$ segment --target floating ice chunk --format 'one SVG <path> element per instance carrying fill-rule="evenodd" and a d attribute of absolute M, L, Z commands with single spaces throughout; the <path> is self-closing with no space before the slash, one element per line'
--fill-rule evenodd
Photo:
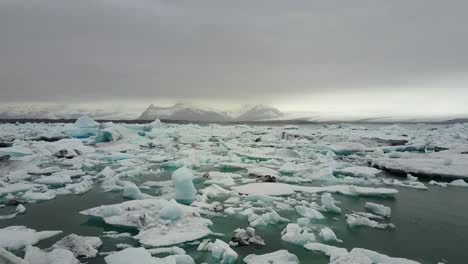
<path fill-rule="evenodd" d="M 379 172 L 380 174 L 381 170 L 375 168 L 362 166 L 356 166 L 352 167 L 348 167 L 340 169 L 335 169 L 334 172 L 335 173 L 341 174 L 347 176 L 357 177 L 368 178 L 375 177 Z"/>
<path fill-rule="evenodd" d="M 319 235 L 322 240 L 326 242 L 333 242 L 342 243 L 342 240 L 338 239 L 332 229 L 326 227 L 321 229 Z"/>
<path fill-rule="evenodd" d="M 295 164 L 291 162 L 288 162 L 284 164 L 279 168 L 279 172 L 283 174 L 295 174 L 297 171 L 296 165 Z"/>
<path fill-rule="evenodd" d="M 225 189 L 215 184 L 210 185 L 210 186 L 200 190 L 200 194 L 201 192 L 205 197 L 210 198 L 221 198 L 230 196 L 234 192 Z"/>
<path fill-rule="evenodd" d="M 356 152 L 360 152 L 368 150 L 368 148 L 364 145 L 360 143 L 354 142 L 338 142 L 332 144 L 331 149 L 335 154 L 340 155 L 350 155 L 355 153 Z"/>
<path fill-rule="evenodd" d="M 197 217 L 189 218 L 185 217 L 177 221 L 171 221 L 172 224 L 158 225 L 141 231 L 135 238 L 142 244 L 149 247 L 157 247 L 175 245 L 199 239 L 211 234 L 211 232 L 207 226 L 211 224 L 209 220 Z"/>
<path fill-rule="evenodd" d="M 185 203 L 190 203 L 195 200 L 196 194 L 197 192 L 193 184 L 193 175 L 191 170 L 183 167 L 184 168 L 180 168 L 173 172 L 172 177 L 172 181 L 175 187 L 175 198 L 178 202 Z"/>
<path fill-rule="evenodd" d="M 407 179 L 410 181 L 418 181 L 418 177 L 412 176 L 411 174 L 407 174 Z"/>
<path fill-rule="evenodd" d="M 38 186 L 37 184 L 33 184 L 29 183 L 17 182 L 19 183 L 7 184 L 5 183 L 2 188 L 0 185 L 0 196 L 2 196 L 8 194 L 13 194 L 27 191 L 33 188 L 34 187 Z"/>
<path fill-rule="evenodd" d="M 96 256 L 98 252 L 97 248 L 99 248 L 102 244 L 101 239 L 97 237 L 93 237 L 79 236 L 75 234 L 71 234 L 56 242 L 51 248 L 60 248 L 69 250 L 73 253 L 75 257 L 80 258 L 91 258 Z"/>
<path fill-rule="evenodd" d="M 38 201 L 42 201 L 54 199 L 56 196 L 55 192 L 48 190 L 44 192 L 35 192 L 31 190 L 28 191 L 22 195 L 22 199 L 32 202 Z"/>
<path fill-rule="evenodd" d="M 157 264 L 156 261 L 146 249 L 139 247 L 141 248 L 128 248 L 118 252 L 112 254 L 105 257 L 104 260 L 105 260 L 107 264 L 127 264 L 131 263 L 146 264 Z"/>
<path fill-rule="evenodd" d="M 459 180 L 455 180 L 449 183 L 448 185 L 453 186 L 464 187 L 468 187 L 468 182 L 467 184 L 464 180 L 460 179 Z"/>
<path fill-rule="evenodd" d="M 233 263 L 237 260 L 238 256 L 238 255 L 235 251 L 231 249 L 229 245 L 223 241 L 216 238 L 215 242 L 210 242 L 210 240 L 207 240 L 203 242 L 198 246 L 198 250 L 201 251 L 210 251 L 213 258 L 217 259 L 219 261 L 216 263 L 224 264 L 228 264 Z"/>
<path fill-rule="evenodd" d="M 62 176 L 64 177 L 58 176 L 42 176 L 34 181 L 34 182 L 42 184 L 44 184 L 57 187 L 63 186 L 67 183 L 71 182 L 71 178 L 68 176 Z"/>
<path fill-rule="evenodd" d="M 173 221 L 165 220 L 161 219 L 160 214 L 162 208 L 175 203 L 162 199 L 153 198 L 144 200 L 134 200 L 112 205 L 106 205 L 97 207 L 80 212 L 82 214 L 100 217 L 107 223 L 113 225 L 141 228 L 140 233 L 135 238 L 139 240 L 141 244 L 151 247 L 156 247 L 169 246 L 199 239 L 211 234 L 208 226 L 212 224 L 210 220 L 202 218 L 198 214 L 197 209 L 180 204 L 176 204 L 183 210 L 183 217 Z"/>
<path fill-rule="evenodd" d="M 98 133 L 97 129 L 79 128 L 71 128 L 69 129 L 64 129 L 63 132 L 66 135 L 74 138 L 81 139 L 88 138 L 97 135 Z"/>
<path fill-rule="evenodd" d="M 37 243 L 41 240 L 49 238 L 62 233 L 62 231 L 42 231 L 38 232 L 32 229 L 30 229 L 24 226 L 11 226 L 1 229 L 0 230 L 0 248 L 4 248 L 9 250 L 13 250 L 22 248 L 29 245 L 33 245 Z"/>
<path fill-rule="evenodd" d="M 364 207 L 368 210 L 375 214 L 379 215 L 383 217 L 390 217 L 391 213 L 391 208 L 386 206 L 369 202 L 366 202 Z"/>
<path fill-rule="evenodd" d="M 324 216 L 324 215 L 315 209 L 301 205 L 299 205 L 295 207 L 296 212 L 300 215 L 307 218 L 312 219 L 318 219 L 318 220 L 326 218 Z"/>
<path fill-rule="evenodd" d="M 183 212 L 181 208 L 176 202 L 172 201 L 171 202 L 163 207 L 160 212 L 160 218 L 166 220 L 170 220 L 172 221 L 180 219 L 183 215 Z"/>
<path fill-rule="evenodd" d="M 276 171 L 272 169 L 264 167 L 250 167 L 249 166 L 248 171 L 249 176 L 254 177 L 272 176 L 276 177 L 280 174 Z"/>
<path fill-rule="evenodd" d="M 346 217 L 346 221 L 349 227 L 354 228 L 352 227 L 362 226 L 366 226 L 374 228 L 384 229 L 389 228 L 395 228 L 394 224 L 379 223 L 375 221 L 361 215 L 355 214 L 347 214 Z"/>
<path fill-rule="evenodd" d="M 69 183 L 66 187 L 66 189 L 71 191 L 72 193 L 77 194 L 82 194 L 87 192 L 92 189 L 93 183 L 92 181 L 88 180 L 84 180 L 78 183 L 70 184 Z"/>
<path fill-rule="evenodd" d="M 461 178 L 463 179 L 468 178 L 468 166 L 465 165 L 468 163 L 468 155 L 462 154 L 453 154 L 441 152 L 420 155 L 422 154 L 413 154 L 396 159 L 390 158 L 380 158 L 372 160 L 374 166 L 397 173 L 406 175 L 409 174 L 415 175 L 419 177 L 431 177 L 436 176 L 445 177 L 449 179 L 454 178 Z"/>
<path fill-rule="evenodd" d="M 123 181 L 123 197 L 131 199 L 144 199 L 151 198 L 151 196 L 146 194 L 142 193 L 136 184 L 132 182 L 127 181 Z"/>
<path fill-rule="evenodd" d="M 304 245 L 310 242 L 314 242 L 315 240 L 315 236 L 313 233 L 309 233 L 309 232 L 298 225 L 298 224 L 291 223 L 286 226 L 286 227 L 281 233 L 282 237 L 281 238 L 282 240 L 293 244 L 300 245 Z"/>
<path fill-rule="evenodd" d="M 377 252 L 365 249 L 359 248 L 354 248 L 349 253 L 346 249 L 319 243 L 309 243 L 304 246 L 307 250 L 322 252 L 330 258 L 330 263 L 337 264 L 372 264 L 376 263 L 381 264 L 419 264 L 419 262 L 414 261 L 402 258 L 394 258 L 381 254 Z"/>
<path fill-rule="evenodd" d="M 255 194 L 264 195 L 279 196 L 290 195 L 295 193 L 294 188 L 287 184 L 279 183 L 253 183 L 249 184 L 240 186 L 235 186 L 231 188 L 235 191 L 246 194 Z"/>
<path fill-rule="evenodd" d="M 26 208 L 21 204 L 19 204 L 16 208 L 15 212 L 11 214 L 7 215 L 0 215 L 0 220 L 2 220 L 11 219 L 15 217 L 19 214 L 23 214 L 26 210 Z"/>
<path fill-rule="evenodd" d="M 0 263 L 5 264 L 31 264 L 11 253 L 5 249 L 0 247 Z"/>
<path fill-rule="evenodd" d="M 246 229 L 237 228 L 239 229 L 234 230 L 234 236 L 231 240 L 229 244 L 232 246 L 256 245 L 265 245 L 265 243 L 263 239 L 258 235 L 256 235 L 255 229 L 251 227 L 247 227 Z"/>
<path fill-rule="evenodd" d="M 280 216 L 276 211 L 272 210 L 271 211 L 263 214 L 259 216 L 253 218 L 249 217 L 250 226 L 254 227 L 258 227 L 262 226 L 263 227 L 271 224 L 274 225 L 280 223 L 289 222 L 289 220 Z"/>
<path fill-rule="evenodd" d="M 213 171 L 211 172 L 207 173 L 202 177 L 206 178 L 205 183 L 206 184 L 215 184 L 225 186 L 232 186 L 236 184 L 234 179 L 243 177 L 239 174 L 229 173 L 225 173 Z"/>
<path fill-rule="evenodd" d="M 270 253 L 261 255 L 255 255 L 253 254 L 249 255 L 242 260 L 248 264 L 299 264 L 300 262 L 298 258 L 294 254 L 290 253 L 286 250 L 281 250 Z"/>
<path fill-rule="evenodd" d="M 232 189 L 240 193 L 249 194 L 258 194 L 278 196 L 279 195 L 290 195 L 296 192 L 317 193 L 329 192 L 330 193 L 337 193 L 350 196 L 368 196 L 391 197 L 398 193 L 398 191 L 394 189 L 384 188 L 363 187 L 351 185 L 336 185 L 320 187 L 310 186 L 303 186 L 280 183 L 252 183 L 244 185 L 232 187 Z"/>
<path fill-rule="evenodd" d="M 42 250 L 36 247 L 31 246 L 27 246 L 25 251 L 25 255 L 24 260 L 31 264 L 79 264 L 79 261 L 75 257 L 71 251 L 64 249 L 58 248 L 53 250 L 49 252 L 42 251 Z"/>
<path fill-rule="evenodd" d="M 147 250 L 151 255 L 166 254 L 170 254 L 181 255 L 186 254 L 185 250 L 182 248 L 174 246 L 175 247 L 163 247 L 159 248 L 147 249 Z"/>
<path fill-rule="evenodd" d="M 271 155 L 277 156 L 275 157 L 288 158 L 300 158 L 301 156 L 300 154 L 293 150 L 289 149 L 276 149 L 274 153 Z"/>
<path fill-rule="evenodd" d="M 97 128 L 99 127 L 99 123 L 90 118 L 91 117 L 85 116 L 81 116 L 75 121 L 74 125 L 79 128 Z"/>
<path fill-rule="evenodd" d="M 383 183 L 389 185 L 399 186 L 402 187 L 415 189 L 420 190 L 428 190 L 428 189 L 424 184 L 424 183 L 417 181 L 407 181 L 403 182 L 396 179 L 391 180 L 383 179 Z"/>
<path fill-rule="evenodd" d="M 33 151 L 29 148 L 22 146 L 11 146 L 13 147 L 0 148 L 0 156 L 4 156 L 17 157 L 21 157 L 28 156 L 33 154 Z"/>
<path fill-rule="evenodd" d="M 431 185 L 434 185 L 442 187 L 447 187 L 448 185 L 448 183 L 443 182 L 439 182 L 432 180 L 427 184 Z"/>
<path fill-rule="evenodd" d="M 336 213 L 341 213 L 341 209 L 337 206 L 336 206 L 335 202 L 336 202 L 330 193 L 325 193 L 321 195 L 321 201 L 323 205 L 322 208 L 323 210 Z"/>
<path fill-rule="evenodd" d="M 173 255 L 163 258 L 155 258 L 155 264 L 195 264 L 194 260 L 188 255 Z"/>

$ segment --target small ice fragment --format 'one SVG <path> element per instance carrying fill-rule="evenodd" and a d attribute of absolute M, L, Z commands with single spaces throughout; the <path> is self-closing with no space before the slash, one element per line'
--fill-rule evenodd
<path fill-rule="evenodd" d="M 321 229 L 319 235 L 322 240 L 326 242 L 335 242 L 342 243 L 342 240 L 338 239 L 332 229 L 326 227 Z"/>
<path fill-rule="evenodd" d="M 301 246 L 311 242 L 315 242 L 315 237 L 313 233 L 310 233 L 306 230 L 301 227 L 297 224 L 293 223 L 289 223 L 286 227 L 281 233 L 282 237 L 280 238 L 284 241 Z"/>
<path fill-rule="evenodd" d="M 93 237 L 79 236 L 75 234 L 71 234 L 56 242 L 51 248 L 58 248 L 67 249 L 73 252 L 74 256 L 78 258 L 91 258 L 96 256 L 98 252 L 97 248 L 99 248 L 102 244 L 101 239 L 97 237 Z"/>
<path fill-rule="evenodd" d="M 390 217 L 391 213 L 391 208 L 386 206 L 369 202 L 366 202 L 364 207 L 368 210 L 375 214 L 385 217 Z"/>
<path fill-rule="evenodd" d="M 325 193 L 321 195 L 321 201 L 323 205 L 322 208 L 323 210 L 336 213 L 341 213 L 341 209 L 337 206 L 336 206 L 335 202 L 336 202 L 333 197 L 330 193 Z"/>
<path fill-rule="evenodd" d="M 231 249 L 229 245 L 223 241 L 216 238 L 215 242 L 211 242 L 207 240 L 203 242 L 198 246 L 198 250 L 201 251 L 210 251 L 212 256 L 220 262 L 216 262 L 218 263 L 223 264 L 228 264 L 233 263 L 237 260 L 238 256 L 238 255 L 235 251 Z"/>
<path fill-rule="evenodd" d="M 261 255 L 257 255 L 253 254 L 247 256 L 242 260 L 248 264 L 277 264 L 275 263 L 282 264 L 299 264 L 300 262 L 298 258 L 294 254 L 290 253 L 286 250 L 279 250 L 274 252 Z"/>
<path fill-rule="evenodd" d="M 231 240 L 229 244 L 232 246 L 236 246 L 253 245 L 265 245 L 265 243 L 263 239 L 258 235 L 256 235 L 255 229 L 251 227 L 247 227 L 246 229 L 242 229 L 238 228 L 239 229 L 234 230 L 234 236 Z"/>

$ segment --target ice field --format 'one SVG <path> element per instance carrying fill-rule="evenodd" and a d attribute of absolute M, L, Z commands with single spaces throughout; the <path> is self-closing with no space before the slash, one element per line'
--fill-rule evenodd
<path fill-rule="evenodd" d="M 157 121 L 146 124 L 98 123 L 87 117 L 82 117 L 73 124 L 51 123 L 0 124 L 0 264 L 91 263 L 123 264 L 260 263 L 344 263 L 382 264 L 445 263 L 465 263 L 467 258 L 468 230 L 468 124 L 440 125 L 419 124 L 403 125 L 372 125 L 326 124 L 291 126 L 170 124 Z"/>

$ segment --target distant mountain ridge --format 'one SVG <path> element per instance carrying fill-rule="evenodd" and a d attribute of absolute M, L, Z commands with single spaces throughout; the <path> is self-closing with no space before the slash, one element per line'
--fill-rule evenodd
<path fill-rule="evenodd" d="M 283 117 L 284 115 L 281 111 L 275 108 L 265 105 L 245 106 L 239 111 L 232 112 L 212 110 L 213 109 L 204 109 L 189 105 L 179 103 L 172 106 L 166 107 L 160 107 L 152 104 L 140 115 L 139 119 L 144 120 L 164 119 L 169 120 L 197 121 L 214 122 L 245 121 L 258 121 L 279 118 Z"/>

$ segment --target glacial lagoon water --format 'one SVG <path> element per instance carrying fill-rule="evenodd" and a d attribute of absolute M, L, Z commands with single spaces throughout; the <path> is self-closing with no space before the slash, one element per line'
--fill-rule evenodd
<path fill-rule="evenodd" d="M 49 124 L 1 125 L 2 141 L 17 139 L 11 148 L 3 147 L 0 151 L 14 156 L 11 161 L 1 160 L 0 188 L 6 190 L 16 181 L 32 184 L 38 177 L 48 178 L 47 174 L 26 179 L 23 174 L 9 174 L 24 169 L 37 171 L 50 166 L 58 166 L 67 174 L 82 170 L 94 178 L 74 177 L 72 183 L 92 182 L 93 189 L 77 194 L 63 194 L 63 187 L 41 185 L 38 192 L 49 191 L 56 192 L 58 196 L 51 200 L 26 203 L 27 212 L 8 220 L 0 220 L 0 228 L 23 225 L 36 230 L 62 230 L 62 234 L 39 242 L 35 246 L 45 250 L 63 237 L 73 233 L 83 236 L 99 236 L 104 242 L 96 258 L 81 260 L 91 264 L 105 263 L 104 255 L 119 250 L 116 244 L 127 244 L 139 248 L 139 242 L 131 237 L 113 238 L 102 237 L 105 231 L 127 232 L 136 236 L 138 229 L 107 225 L 102 219 L 78 214 L 83 210 L 103 205 L 115 204 L 128 201 L 121 192 L 103 191 L 102 181 L 95 177 L 107 166 L 127 173 L 120 175 L 114 174 L 104 178 L 136 183 L 143 193 L 162 198 L 174 170 L 166 167 L 194 166 L 196 190 L 201 190 L 210 186 L 202 176 L 205 172 L 216 171 L 240 173 L 242 178 L 235 178 L 235 186 L 255 181 L 249 174 L 269 174 L 272 168 L 280 172 L 285 162 L 293 161 L 297 170 L 295 176 L 278 174 L 280 181 L 302 186 L 351 185 L 390 188 L 399 191 L 394 197 L 331 194 L 342 210 L 341 214 L 322 212 L 327 217 L 322 220 L 311 220 L 309 228 L 316 234 L 321 227 L 330 227 L 343 243 L 328 242 L 327 244 L 348 249 L 363 248 L 393 257 L 405 258 L 424 263 L 465 263 L 468 256 L 468 221 L 467 188 L 454 186 L 443 187 L 428 183 L 429 179 L 419 178 L 428 190 L 415 189 L 415 182 L 388 171 L 400 170 L 419 173 L 423 176 L 433 175 L 437 181 L 445 182 L 467 175 L 468 126 L 459 125 L 437 126 L 428 125 L 374 126 L 328 125 L 300 126 L 296 128 L 233 126 L 163 125 L 156 123 L 152 131 L 145 126 L 128 126 L 108 124 L 90 129 L 67 124 Z M 280 235 L 288 223 L 281 223 L 256 227 L 256 231 L 267 244 L 233 247 L 239 256 L 237 263 L 243 263 L 242 259 L 249 254 L 263 254 L 285 249 L 298 257 L 301 263 L 329 263 L 329 258 L 322 253 L 309 251 L 303 247 L 283 241 Z M 380 229 L 364 226 L 351 228 L 346 222 L 346 215 L 364 211 L 366 201 L 391 207 L 391 217 L 379 222 L 395 224 L 395 229 Z M 202 216 L 214 222 L 209 229 L 217 235 L 208 236 L 229 242 L 235 229 L 249 227 L 247 216 L 222 214 L 212 217 L 213 209 Z M 96 142 L 96 136 L 75 141 L 68 139 L 51 143 L 29 139 L 40 136 L 59 136 L 68 131 L 75 135 L 91 135 L 105 131 L 110 142 Z M 209 252 L 196 250 L 202 239 L 178 245 L 198 263 L 219 263 L 219 259 L 213 259 Z M 55 150 L 79 148 L 74 158 L 56 158 Z M 295 203 L 303 201 L 320 203 L 320 195 L 304 194 L 293 198 Z M 289 219 L 294 224 L 299 216 L 295 211 L 276 209 L 281 216 Z M 0 204 L 9 199 L 22 201 L 23 194 L 20 192 L 1 197 Z M 375 175 L 368 171 L 369 161 L 380 165 L 384 170 Z M 247 166 L 239 171 L 222 169 L 218 164 L 232 163 L 236 166 Z M 142 184 L 149 181 L 167 183 L 159 187 L 142 188 Z M 0 207 L 0 215 L 13 213 L 15 206 Z M 344 168 L 355 169 L 351 178 L 339 171 Z M 18 256 L 23 256 L 23 250 L 10 250 Z M 170 166 L 162 166 L 165 160 L 170 160 Z M 213 197 L 209 202 L 224 201 Z"/>
<path fill-rule="evenodd" d="M 373 250 L 390 256 L 406 258 L 429 264 L 441 261 L 449 263 L 465 263 L 468 256 L 466 249 L 468 242 L 468 209 L 466 189 L 461 187 L 445 188 L 436 186 L 425 190 L 416 190 L 400 187 L 396 187 L 400 193 L 393 199 L 384 198 L 354 197 L 334 195 L 335 199 L 341 202 L 340 207 L 346 212 L 361 211 L 365 202 L 373 202 L 385 205 L 392 209 L 391 222 L 396 225 L 396 230 L 383 230 L 363 227 L 352 229 L 346 226 L 344 215 L 331 214 L 326 220 L 312 221 L 312 225 L 331 227 L 344 243 L 336 245 L 350 249 L 357 247 Z M 90 218 L 79 214 L 79 211 L 101 205 L 119 203 L 125 200 L 120 193 L 104 192 L 97 187 L 83 195 L 64 195 L 52 200 L 27 205 L 27 213 L 10 220 L 0 220 L 0 228 L 15 225 L 24 225 L 37 230 L 62 230 L 64 234 L 40 242 L 37 246 L 41 248 L 49 247 L 62 237 L 71 233 L 87 236 L 101 236 L 104 231 L 116 231 L 137 234 L 136 230 L 125 228 L 118 228 L 105 224 L 102 220 Z M 248 254 L 262 254 L 285 249 L 299 257 L 301 263 L 329 263 L 328 257 L 282 241 L 280 234 L 287 224 L 257 228 L 257 233 L 266 241 L 266 246 L 244 246 L 234 248 L 240 257 L 238 263 L 242 263 L 241 259 Z M 228 242 L 235 228 L 248 226 L 248 221 L 242 217 L 211 217 L 214 224 L 211 229 L 215 232 L 225 234 L 221 239 Z M 128 238 L 103 238 L 104 243 L 99 252 L 110 252 L 116 250 L 115 245 L 119 243 L 138 244 L 135 240 Z M 196 251 L 197 245 L 186 245 L 181 247 L 198 262 L 218 263 L 207 254 L 209 253 Z M 137 182 L 165 180 L 170 179 L 171 170 L 161 174 L 139 178 Z M 96 258 L 85 260 L 90 264 L 99 264 L 104 263 L 103 255 Z M 0 214 L 10 213 L 13 208 L 0 208 Z M 293 222 L 295 218 L 284 215 Z M 394 177 L 388 173 L 387 177 Z"/>

